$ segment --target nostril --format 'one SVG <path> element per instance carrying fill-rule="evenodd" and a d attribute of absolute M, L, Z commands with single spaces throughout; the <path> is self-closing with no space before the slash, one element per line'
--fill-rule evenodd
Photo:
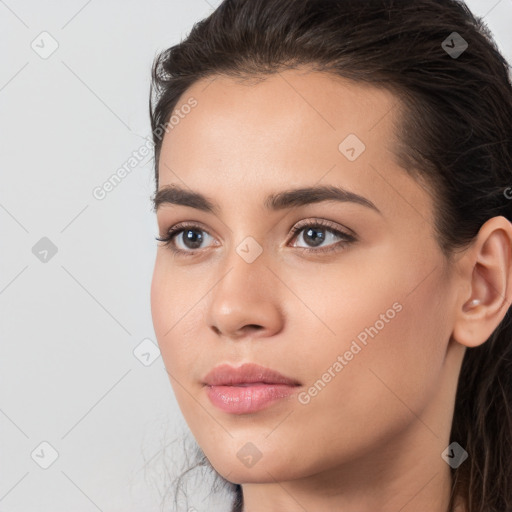
<path fill-rule="evenodd" d="M 242 332 L 249 333 L 254 333 L 258 332 L 263 329 L 263 326 L 254 324 L 249 324 L 245 326 L 244 326 L 242 330 Z"/>

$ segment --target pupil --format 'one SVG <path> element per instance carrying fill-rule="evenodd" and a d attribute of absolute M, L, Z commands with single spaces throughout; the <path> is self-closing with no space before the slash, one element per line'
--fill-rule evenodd
<path fill-rule="evenodd" d="M 307 231 L 307 236 L 312 238 L 314 246 L 318 246 L 324 239 L 324 235 L 322 234 L 318 236 L 311 236 L 311 233 L 321 233 L 321 230 L 315 229 L 310 227 Z"/>

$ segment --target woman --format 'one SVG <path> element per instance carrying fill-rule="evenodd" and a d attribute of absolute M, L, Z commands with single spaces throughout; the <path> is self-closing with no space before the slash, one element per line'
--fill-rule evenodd
<path fill-rule="evenodd" d="M 210 16 L 196 25 L 185 40 L 160 54 L 154 63 L 150 108 L 155 147 L 155 196 L 159 241 L 150 295 L 155 331 L 168 374 L 182 412 L 209 465 L 233 487 L 233 511 L 456 512 L 512 511 L 512 334 L 509 308 L 512 295 L 512 91 L 509 69 L 482 20 L 474 17 L 463 3 L 453 0 L 357 0 L 225 0 Z"/>

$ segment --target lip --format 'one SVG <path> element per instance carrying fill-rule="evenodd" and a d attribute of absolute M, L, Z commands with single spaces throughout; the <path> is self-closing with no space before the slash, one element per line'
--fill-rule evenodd
<path fill-rule="evenodd" d="M 297 380 L 285 376 L 275 370 L 252 363 L 246 363 L 238 367 L 234 367 L 227 364 L 218 365 L 204 377 L 203 382 L 208 396 L 213 405 L 226 412 L 234 414 L 245 414 L 259 411 L 269 406 L 279 400 L 288 397 L 295 392 L 297 387 L 301 385 Z"/>

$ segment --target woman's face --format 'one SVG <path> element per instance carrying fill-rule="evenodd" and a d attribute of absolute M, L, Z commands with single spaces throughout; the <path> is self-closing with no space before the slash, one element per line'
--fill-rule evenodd
<path fill-rule="evenodd" d="M 226 77 L 198 82 L 183 95 L 163 141 L 159 166 L 159 191 L 174 185 L 186 192 L 159 197 L 157 216 L 160 238 L 178 223 L 187 223 L 168 246 L 159 245 L 150 294 L 154 328 L 169 377 L 182 412 L 197 441 L 216 470 L 232 482 L 259 482 L 301 478 L 344 467 L 379 467 L 379 461 L 401 458 L 398 448 L 405 442 L 421 445 L 422 456 L 436 461 L 447 444 L 461 345 L 449 343 L 453 324 L 455 284 L 433 235 L 432 196 L 397 165 L 393 152 L 393 122 L 398 116 L 398 102 L 391 93 L 317 73 L 290 70 L 270 77 L 260 83 L 243 84 Z M 217 365 L 239 366 L 250 362 L 272 369 L 295 381 L 294 387 L 265 384 L 208 388 L 204 377 Z M 285 201 L 294 190 L 319 187 L 339 188 L 366 198 L 357 202 L 349 197 L 326 200 L 323 192 L 302 194 Z M 191 192 L 205 197 L 216 208 L 209 212 L 197 198 L 185 198 Z M 284 390 L 283 397 L 268 401 L 261 398 Z M 420 455 L 410 450 L 408 464 Z"/>

